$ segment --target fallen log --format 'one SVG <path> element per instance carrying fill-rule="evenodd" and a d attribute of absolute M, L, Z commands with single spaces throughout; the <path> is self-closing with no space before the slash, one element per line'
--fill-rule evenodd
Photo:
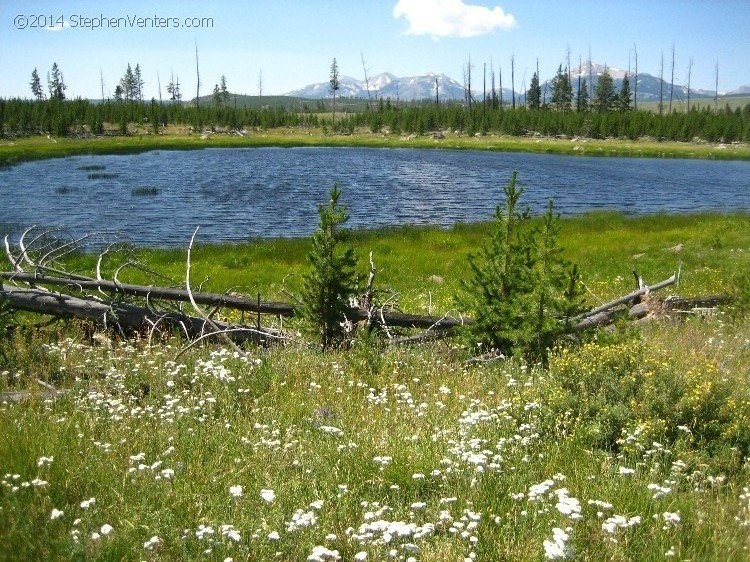
<path fill-rule="evenodd" d="M 152 286 L 146 286 L 120 283 L 111 281 L 90 279 L 75 279 L 42 275 L 37 273 L 15 272 L 0 272 L 0 278 L 39 285 L 49 285 L 66 287 L 79 290 L 102 290 L 117 295 L 123 295 L 139 297 L 150 299 L 159 299 L 182 302 L 190 302 L 190 296 L 187 290 Z M 292 316 L 294 312 L 294 307 L 288 303 L 260 301 L 235 295 L 203 292 L 193 292 L 193 297 L 196 303 L 213 306 L 221 306 L 238 310 L 280 316 Z"/>
<path fill-rule="evenodd" d="M 728 295 L 708 295 L 708 296 L 689 298 L 671 296 L 666 299 L 663 304 L 664 311 L 688 311 L 696 308 L 700 309 L 713 308 L 721 304 L 726 304 L 732 301 Z"/>
<path fill-rule="evenodd" d="M 650 286 L 645 286 L 633 292 L 577 316 L 572 319 L 573 322 L 580 321 L 611 309 L 622 304 L 629 304 L 637 298 L 648 293 L 677 283 L 677 275 L 673 274 L 670 278 Z"/>
<path fill-rule="evenodd" d="M 85 289 L 92 290 L 100 289 L 113 294 L 182 302 L 190 302 L 190 294 L 188 290 L 128 284 L 103 280 L 56 277 L 24 272 L 0 272 L 0 279 L 40 285 L 48 285 L 64 287 L 81 291 Z M 257 300 L 235 295 L 204 292 L 192 292 L 192 297 L 196 303 L 282 317 L 293 317 L 297 311 L 293 305 L 287 303 Z M 434 328 L 449 329 L 473 322 L 469 319 L 460 320 L 452 318 L 410 314 L 384 310 L 375 314 L 375 321 L 384 322 L 387 326 L 407 328 Z M 369 319 L 367 310 L 353 307 L 348 315 L 355 322 Z"/>
<path fill-rule="evenodd" d="M 88 298 L 81 298 L 65 294 L 35 289 L 19 288 L 3 284 L 0 291 L 0 302 L 6 302 L 14 309 L 41 314 L 47 314 L 62 318 L 73 318 L 92 321 L 99 327 L 115 327 L 126 332 L 132 331 L 146 333 L 160 326 L 185 333 L 189 337 L 198 337 L 209 331 L 207 323 L 203 319 L 176 312 L 158 312 L 148 308 L 119 302 L 107 303 Z M 235 341 L 244 341 L 258 337 L 258 331 L 250 328 L 239 331 L 235 329 L 232 333 Z M 231 330 L 238 327 L 224 322 L 213 321 L 221 330 Z"/>

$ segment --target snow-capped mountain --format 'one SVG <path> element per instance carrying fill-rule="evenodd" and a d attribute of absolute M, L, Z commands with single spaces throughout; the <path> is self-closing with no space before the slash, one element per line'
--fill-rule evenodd
<path fill-rule="evenodd" d="M 579 84 L 585 80 L 588 88 L 595 92 L 600 76 L 606 71 L 613 79 L 615 87 L 618 91 L 621 89 L 625 75 L 629 78 L 631 94 L 635 95 L 637 89 L 637 101 L 659 101 L 660 95 L 664 101 L 668 100 L 670 92 L 670 84 L 668 80 L 661 79 L 650 74 L 642 72 L 638 72 L 636 85 L 634 68 L 630 72 L 618 68 L 586 61 L 571 70 L 572 87 L 575 96 Z M 674 84 L 673 99 L 678 101 L 687 100 L 688 90 L 686 85 Z M 708 98 L 714 96 L 714 92 L 690 87 L 690 98 Z M 552 94 L 552 79 L 548 79 L 541 87 L 544 97 L 546 91 L 546 100 L 550 101 Z"/>
<path fill-rule="evenodd" d="M 344 75 L 339 79 L 340 84 L 337 96 L 346 97 L 365 98 L 369 95 L 373 97 L 396 99 L 407 101 L 427 99 L 435 99 L 437 94 L 441 100 L 464 100 L 464 87 L 459 82 L 444 74 L 429 73 L 425 75 L 406 77 L 397 77 L 390 73 L 385 72 L 368 78 L 367 85 L 364 80 L 358 80 Z M 310 85 L 283 95 L 315 99 L 332 98 L 329 81 Z M 512 94 L 511 89 L 503 89 L 503 95 L 509 99 Z M 481 97 L 482 92 L 474 89 L 474 97 Z"/>
<path fill-rule="evenodd" d="M 444 74 L 429 73 L 425 75 L 406 77 L 399 77 L 387 72 L 369 77 L 367 82 L 347 76 L 341 76 L 337 97 L 363 98 L 372 97 L 405 101 L 435 99 L 436 95 L 436 80 L 440 100 L 464 100 L 464 85 Z M 643 72 L 638 73 L 636 87 L 634 70 L 628 71 L 610 66 L 586 61 L 571 70 L 572 87 L 575 96 L 579 84 L 585 80 L 588 88 L 594 93 L 600 77 L 605 71 L 612 77 L 617 91 L 621 88 L 625 75 L 629 77 L 631 93 L 640 101 L 668 100 L 670 95 L 670 84 L 668 80 L 664 80 Z M 312 99 L 332 98 L 329 81 L 309 85 L 283 95 Z M 675 84 L 672 95 L 674 101 L 687 100 L 687 86 Z M 546 101 L 550 101 L 553 92 L 552 83 L 553 77 L 541 84 L 542 94 Z M 711 98 L 716 94 L 712 91 L 690 88 L 690 98 Z M 482 83 L 482 77 L 478 75 L 474 77 L 472 93 L 475 100 L 482 98 L 483 90 L 475 86 Z M 745 86 L 719 95 L 741 95 L 750 93 L 750 86 Z M 521 91 L 525 86 L 517 82 L 516 98 L 519 103 L 523 103 L 525 92 Z M 503 88 L 502 95 L 505 101 L 510 100 L 513 94 L 511 88 Z M 487 84 L 487 94 L 489 97 L 491 85 Z M 530 86 L 527 80 L 525 87 Z"/>

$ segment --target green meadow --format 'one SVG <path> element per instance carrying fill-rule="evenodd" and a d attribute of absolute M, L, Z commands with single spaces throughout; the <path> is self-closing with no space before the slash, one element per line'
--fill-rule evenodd
<path fill-rule="evenodd" d="M 750 227 L 748 213 L 629 217 L 609 212 L 563 220 L 560 241 L 569 260 L 579 263 L 590 306 L 633 290 L 633 268 L 650 284 L 681 270 L 681 282 L 658 295 L 734 294 L 734 304 L 701 315 L 661 316 L 636 329 L 626 324 L 584 335 L 552 352 L 548 367 L 512 359 L 469 365 L 465 360 L 476 354 L 458 338 L 413 346 L 389 346 L 385 340 L 356 335 L 347 348 L 323 353 L 300 337 L 294 324 L 283 327 L 289 339 L 284 346 L 245 349 L 245 357 L 214 343 L 188 350 L 178 337 L 152 341 L 95 336 L 74 321 L 41 326 L 38 319 L 0 317 L 3 324 L 23 323 L 0 339 L 0 392 L 31 390 L 30 399 L 0 405 L 0 534 L 3 560 L 340 560 L 467 561 L 583 559 L 588 560 L 747 560 L 750 543 L 750 328 L 747 315 Z M 410 227 L 351 233 L 363 274 L 369 270 L 368 255 L 372 251 L 379 296 L 408 312 L 456 313 L 453 296 L 468 273 L 466 253 L 475 251 L 489 233 L 489 225 L 471 224 L 445 230 Z M 228 290 L 285 301 L 297 291 L 311 241 L 300 239 L 195 246 L 191 259 L 193 284 L 215 292 Z M 185 250 L 130 249 L 124 250 L 129 259 L 178 283 L 185 278 Z M 80 253 L 61 265 L 92 274 L 96 257 Z M 121 281 L 146 282 L 151 277 L 131 266 L 117 274 Z M 38 378 L 66 391 L 54 398 L 39 394 Z"/>

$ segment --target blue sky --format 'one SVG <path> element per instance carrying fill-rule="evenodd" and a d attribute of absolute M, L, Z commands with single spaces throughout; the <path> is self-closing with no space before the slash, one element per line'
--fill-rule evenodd
<path fill-rule="evenodd" d="M 750 0 L 489 0 L 372 0 L 170 1 L 3 0 L 0 4 L 0 97 L 30 97 L 29 80 L 35 67 L 43 80 L 54 61 L 58 63 L 66 79 L 68 97 L 101 97 L 101 79 L 109 96 L 128 65 L 140 64 L 145 82 L 145 96 L 158 98 L 157 73 L 163 96 L 171 75 L 179 77 L 185 99 L 195 96 L 195 44 L 200 52 L 201 94 L 207 94 L 224 74 L 230 91 L 256 95 L 261 72 L 264 94 L 280 94 L 311 83 L 328 81 L 332 58 L 336 57 L 342 74 L 363 79 L 363 57 L 370 76 L 387 71 L 402 77 L 437 72 L 462 80 L 462 67 L 471 56 L 476 84 L 484 63 L 502 68 L 505 86 L 509 86 L 511 56 L 515 59 L 516 91 L 529 82 L 538 61 L 542 80 L 553 76 L 559 64 L 565 66 L 568 50 L 573 67 L 589 56 L 596 62 L 623 69 L 634 66 L 633 48 L 637 46 L 639 71 L 658 75 L 662 53 L 667 81 L 671 70 L 672 45 L 675 50 L 675 83 L 687 84 L 688 68 L 692 57 L 692 86 L 713 91 L 718 60 L 720 92 L 750 84 Z M 186 18 L 211 18 L 204 28 L 184 28 Z M 103 29 L 88 29 L 101 17 L 122 19 Z M 66 25 L 53 31 L 37 27 L 50 17 Z M 129 26 L 126 18 L 152 18 Z M 155 18 L 163 18 L 159 29 L 152 23 Z"/>

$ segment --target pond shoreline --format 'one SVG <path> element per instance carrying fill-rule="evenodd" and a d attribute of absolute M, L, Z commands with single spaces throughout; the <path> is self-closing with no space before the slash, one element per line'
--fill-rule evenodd
<path fill-rule="evenodd" d="M 518 137 L 489 135 L 477 137 L 447 133 L 419 136 L 414 135 L 404 136 L 367 133 L 361 132 L 350 135 L 325 134 L 318 130 L 275 129 L 248 133 L 244 136 L 214 133 L 197 134 L 177 133 L 155 135 L 144 133 L 125 136 L 105 136 L 82 138 L 55 138 L 41 135 L 0 141 L 0 166 L 11 166 L 22 162 L 80 155 L 109 154 L 129 154 L 158 150 L 192 150 L 208 148 L 315 147 L 401 148 L 468 150 L 507 152 L 521 152 L 578 156 L 607 157 L 733 160 L 750 160 L 750 146 L 744 143 L 730 144 L 659 142 L 652 140 L 637 140 L 531 137 Z"/>

